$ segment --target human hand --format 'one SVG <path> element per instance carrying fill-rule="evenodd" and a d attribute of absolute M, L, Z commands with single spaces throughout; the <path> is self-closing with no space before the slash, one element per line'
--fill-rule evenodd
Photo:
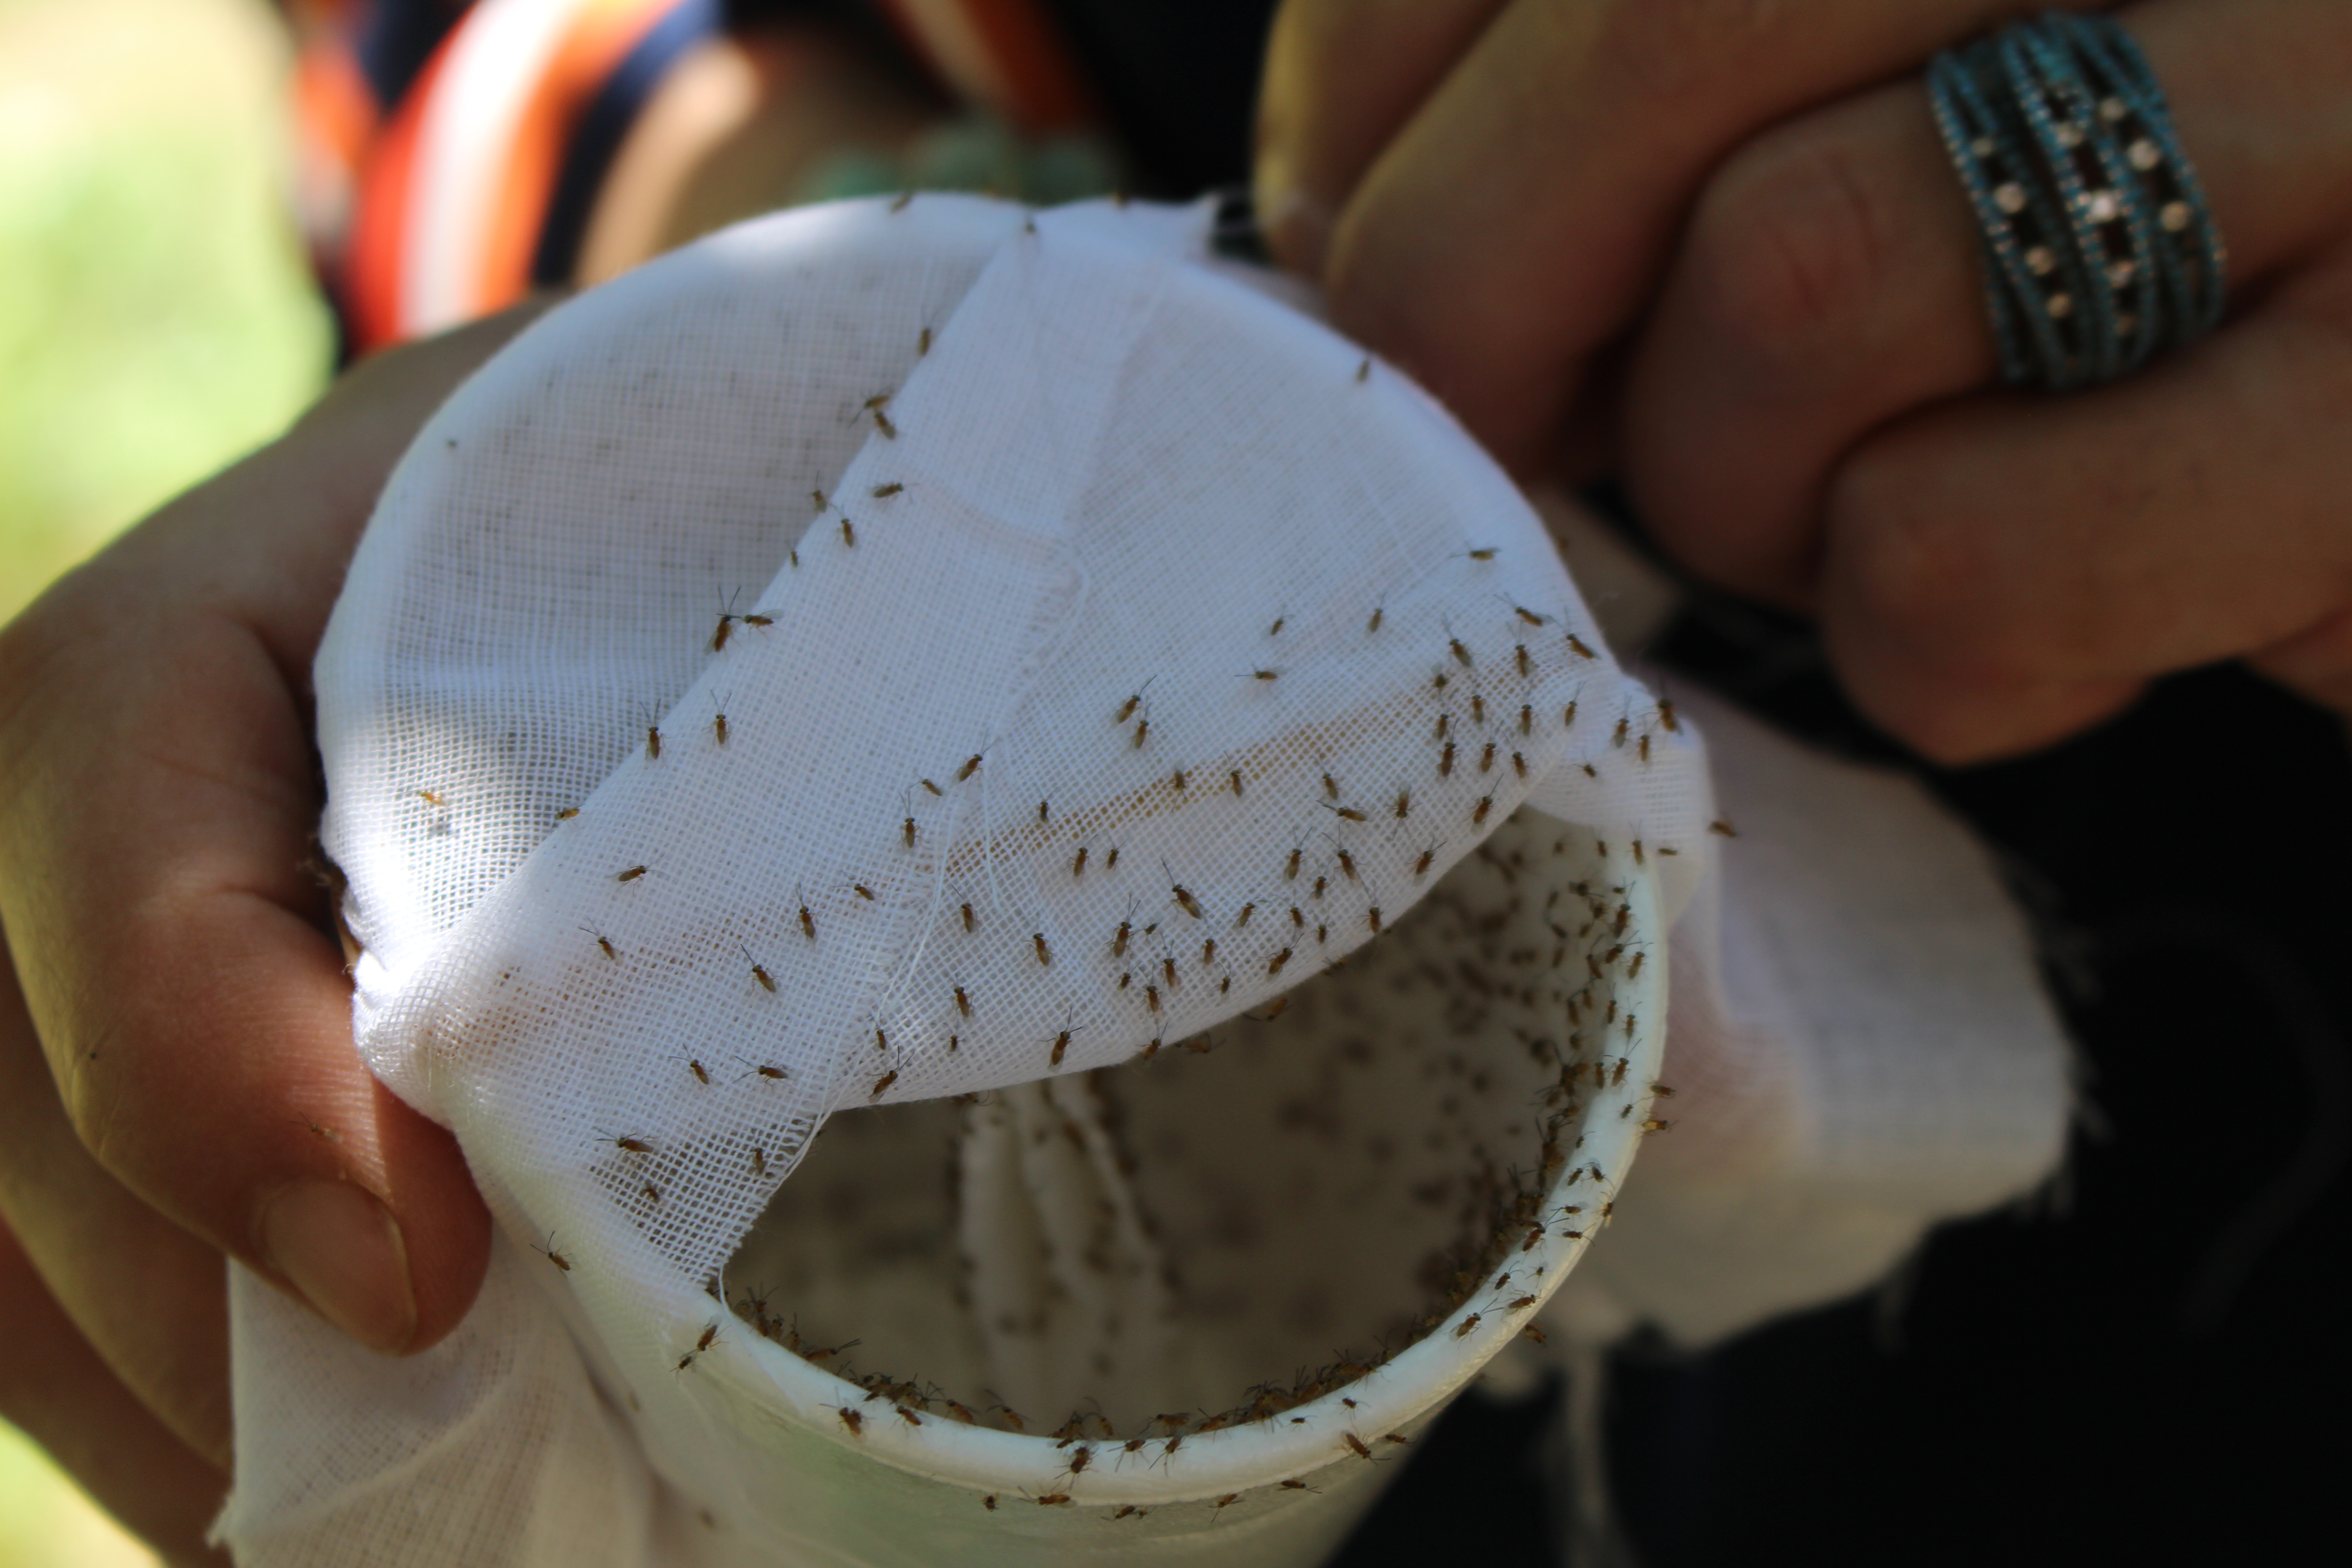
<path fill-rule="evenodd" d="M 390 1354 L 429 1347 L 462 1318 L 487 1267 L 489 1220 L 454 1140 L 378 1085 L 352 1043 L 349 982 L 319 893 L 302 869 L 320 805 L 307 694 L 311 657 L 375 494 L 414 433 L 451 388 L 536 312 L 530 307 L 360 366 L 284 438 L 161 510 L 0 633 L 0 1414 L 32 1434 L 106 1506 L 175 1563 L 219 1561 L 201 1542 L 227 1483 L 230 1458 L 225 1254 L 304 1300 L 356 1340 Z"/>
<path fill-rule="evenodd" d="M 1589 460 L 1601 438 L 1657 537 L 1702 577 L 1819 616 L 1827 651 L 1859 706 L 1933 759 L 1969 762 L 2045 745 L 2128 706 L 2153 675 L 2234 656 L 2342 711 L 2352 711 L 2352 461 L 2338 430 L 2352 402 L 2352 10 L 2315 0 L 2145 0 L 2116 13 L 2147 51 L 2227 241 L 2234 312 L 2217 333 L 2115 384 L 2063 396 L 1999 390 L 1974 219 L 1932 122 L 1922 71 L 1933 50 L 2036 8 L 2005 0 L 1824 1 L 1795 7 L 1734 0 L 1290 1 L 1276 24 L 1263 101 L 1257 196 L 1278 256 L 1326 282 L 1338 322 L 1415 372 L 1518 471 Z"/>

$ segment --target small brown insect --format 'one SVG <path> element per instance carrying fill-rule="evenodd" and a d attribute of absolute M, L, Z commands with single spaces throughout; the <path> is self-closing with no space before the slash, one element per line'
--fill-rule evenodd
<path fill-rule="evenodd" d="M 722 651 L 730 637 L 736 618 L 732 614 L 722 613 L 719 616 L 709 645 L 709 651 L 715 654 Z"/>
<path fill-rule="evenodd" d="M 1232 794 L 1238 798 L 1244 794 L 1242 773 L 1237 769 L 1230 771 L 1229 783 Z"/>
<path fill-rule="evenodd" d="M 861 883 L 852 883 L 852 889 L 863 900 L 866 901 L 873 901 L 877 896 L 867 885 Z"/>
<path fill-rule="evenodd" d="M 1334 801 L 1338 800 L 1339 794 L 1335 779 L 1329 773 L 1326 772 L 1321 774 L 1322 783 L 1328 799 Z"/>
<path fill-rule="evenodd" d="M 888 1047 L 886 1030 L 877 1026 L 875 1031 L 875 1035 L 877 1051 L 887 1053 Z"/>
<path fill-rule="evenodd" d="M 1355 374 L 1355 380 L 1359 384 L 1368 382 L 1371 366 L 1371 363 L 1368 356 L 1360 360 Z"/>
<path fill-rule="evenodd" d="M 1348 850 L 1342 847 L 1336 850 L 1339 862 L 1343 873 L 1350 882 L 1355 882 L 1360 879 L 1351 856 Z"/>
<path fill-rule="evenodd" d="M 1319 900 L 1324 896 L 1328 886 L 1328 878 L 1318 876 L 1316 880 L 1312 890 L 1314 898 Z"/>
<path fill-rule="evenodd" d="M 1214 937 L 1204 940 L 1200 962 L 1204 967 L 1214 964 L 1216 943 Z"/>
<path fill-rule="evenodd" d="M 1482 547 L 1471 550 L 1467 553 L 1470 559 L 1482 562 L 1492 561 L 1498 552 L 1493 547 Z"/>
<path fill-rule="evenodd" d="M 575 805 L 560 810 L 555 816 L 555 820 L 559 822 L 567 821 L 576 817 L 580 813 L 580 808 Z"/>
<path fill-rule="evenodd" d="M 551 1232 L 546 1247 L 533 1248 L 540 1251 L 560 1270 L 567 1273 L 572 1270 L 572 1264 L 561 1252 L 553 1249 L 554 1236 Z"/>
<path fill-rule="evenodd" d="M 1286 623 L 1286 615 L 1276 617 L 1270 626 L 1267 635 L 1271 637 L 1278 636 Z"/>
<path fill-rule="evenodd" d="M 689 1352 L 683 1354 L 676 1364 L 676 1370 L 681 1373 L 690 1367 L 696 1359 L 698 1352 Z"/>
<path fill-rule="evenodd" d="M 935 797 L 942 795 L 943 792 L 934 782 L 926 777 L 919 781 L 923 788 L 929 793 Z"/>
<path fill-rule="evenodd" d="M 971 1016 L 972 1009 L 965 988 L 958 984 L 954 989 L 955 1001 L 961 1016 L 968 1018 Z"/>
<path fill-rule="evenodd" d="M 1148 1061 L 1153 1058 L 1160 1047 L 1162 1042 L 1160 1037 L 1155 1037 L 1145 1046 L 1139 1054 L 1140 1059 Z"/>
<path fill-rule="evenodd" d="M 1680 727 L 1674 702 L 1670 700 L 1662 699 L 1657 701 L 1657 715 L 1663 728 L 1671 732 L 1679 732 Z"/>
<path fill-rule="evenodd" d="M 911 203 L 915 193 L 911 190 L 903 191 L 890 203 L 887 210 L 893 214 L 902 211 Z"/>
<path fill-rule="evenodd" d="M 1645 952 L 1637 952 L 1633 956 L 1628 967 L 1627 973 L 1629 979 L 1638 976 L 1645 957 Z"/>
<path fill-rule="evenodd" d="M 1291 906 L 1289 911 L 1295 929 L 1304 930 L 1305 922 L 1303 913 L 1297 906 Z"/>
<path fill-rule="evenodd" d="M 1450 649 L 1454 658 L 1465 668 L 1475 668 L 1474 660 L 1466 646 L 1457 637 L 1449 636 L 1448 640 Z"/>
<path fill-rule="evenodd" d="M 898 1078 L 898 1069 L 891 1069 L 876 1079 L 868 1099 L 877 1099 L 893 1085 Z"/>
<path fill-rule="evenodd" d="M 877 428 L 885 438 L 896 440 L 898 433 L 896 426 L 882 410 L 876 408 L 871 411 L 871 417 Z M 894 493 L 900 487 L 895 486 L 889 487 Z"/>
<path fill-rule="evenodd" d="M 1472 820 L 1475 826 L 1483 825 L 1492 806 L 1493 798 L 1490 795 L 1480 798 L 1474 809 Z"/>
<path fill-rule="evenodd" d="M 1106 870 L 1115 869 L 1119 857 L 1119 848 L 1114 845 L 1108 852 L 1105 858 L 1104 866 Z"/>
<path fill-rule="evenodd" d="M 747 626 L 762 629 L 772 626 L 774 623 L 774 617 L 759 614 L 747 614 L 739 618 Z"/>
<path fill-rule="evenodd" d="M 1246 927 L 1250 921 L 1255 907 L 1254 901 L 1244 904 L 1239 912 L 1234 924 L 1234 929 L 1239 930 Z"/>
<path fill-rule="evenodd" d="M 1286 880 L 1295 880 L 1300 867 L 1302 853 L 1301 847 L 1294 847 L 1288 856 L 1284 875 Z"/>
<path fill-rule="evenodd" d="M 657 725 L 648 724 L 646 731 L 646 749 L 649 760 L 658 760 L 661 753 L 661 736 Z"/>
<path fill-rule="evenodd" d="M 1068 1473 L 1074 1476 L 1083 1472 L 1090 1466 L 1093 1457 L 1092 1447 L 1082 1444 L 1074 1449 L 1067 1467 Z"/>
<path fill-rule="evenodd" d="M 919 355 L 927 355 L 933 338 L 932 329 L 927 326 L 920 330 L 919 336 Z"/>
<path fill-rule="evenodd" d="M 1652 738 L 1650 734 L 1644 732 L 1639 739 L 1637 750 L 1640 761 L 1645 764 L 1650 762 Z"/>
<path fill-rule="evenodd" d="M 755 1146 L 751 1152 L 756 1174 L 764 1178 L 768 1173 L 768 1163 L 764 1149 Z"/>
<path fill-rule="evenodd" d="M 1368 622 L 1367 628 L 1368 634 L 1377 634 L 1382 626 L 1384 619 L 1384 606 L 1376 606 Z"/>
<path fill-rule="evenodd" d="M 1515 751 L 1511 755 L 1512 763 L 1517 777 L 1523 780 L 1528 777 L 1528 768 L 1523 754 Z"/>
<path fill-rule="evenodd" d="M 1458 1340 L 1466 1337 L 1477 1328 L 1482 1319 L 1482 1314 L 1472 1313 L 1461 1322 L 1452 1337 Z"/>
<path fill-rule="evenodd" d="M 593 935 L 600 949 L 608 959 L 617 962 L 620 955 L 616 948 L 610 939 L 602 933 L 591 931 L 590 934 Z"/>
<path fill-rule="evenodd" d="M 719 1324 L 712 1323 L 704 1329 L 697 1342 L 696 1349 L 698 1352 L 707 1352 L 711 1348 L 720 1331 Z"/>
<path fill-rule="evenodd" d="M 1240 1500 L 1241 1494 L 1237 1492 L 1229 1492 L 1216 1499 L 1215 1512 L 1219 1515 L 1227 1507 Z"/>
<path fill-rule="evenodd" d="M 1473 722 L 1481 727 L 1486 723 L 1485 707 L 1483 696 L 1474 692 L 1471 701 Z"/>
<path fill-rule="evenodd" d="M 1149 1009 L 1156 1016 L 1160 1011 L 1160 997 L 1157 985 L 1147 984 L 1145 988 L 1146 997 Z"/>
<path fill-rule="evenodd" d="M 911 850 L 915 846 L 917 834 L 916 820 L 910 814 L 903 818 L 902 832 L 904 847 Z"/>
<path fill-rule="evenodd" d="M 786 1070 L 770 1064 L 759 1064 L 752 1068 L 756 1074 L 763 1079 L 774 1081 L 784 1080 L 788 1076 Z M 764 1170 L 763 1155 L 761 1163 Z M 755 1149 L 755 1154 L 761 1152 Z"/>
<path fill-rule="evenodd" d="M 1181 885 L 1171 885 L 1171 892 L 1179 905 L 1189 916 L 1197 920 L 1202 918 L 1202 911 L 1198 902 L 1191 892 Z"/>
<path fill-rule="evenodd" d="M 967 933 L 972 932 L 976 928 L 976 919 L 971 904 L 963 901 L 961 905 L 961 914 L 963 927 Z"/>
<path fill-rule="evenodd" d="M 653 1152 L 653 1147 L 647 1141 L 631 1136 L 612 1135 L 612 1142 L 622 1151 L 642 1155 Z"/>
<path fill-rule="evenodd" d="M 919 1416 L 911 1410 L 902 1405 L 893 1405 L 894 1411 L 909 1425 L 919 1426 L 922 1424 Z"/>
<path fill-rule="evenodd" d="M 1533 1321 L 1522 1327 L 1521 1334 L 1538 1344 L 1547 1343 L 1548 1336 L 1539 1325 Z"/>
<path fill-rule="evenodd" d="M 968 780 L 980 766 L 982 761 L 982 754 L 974 754 L 962 764 L 955 775 L 955 780 L 960 783 Z"/>
<path fill-rule="evenodd" d="M 1532 731 L 1532 705 L 1523 705 L 1519 711 L 1518 720 L 1519 731 L 1523 736 L 1530 736 Z"/>
<path fill-rule="evenodd" d="M 1399 1433 L 1393 1431 L 1385 1435 L 1382 1440 L 1387 1443 L 1401 1446 L 1408 1446 L 1411 1440 Z"/>
<path fill-rule="evenodd" d="M 1071 870 L 1074 877 L 1082 877 L 1086 868 L 1089 849 L 1082 845 L 1077 850 L 1073 859 Z"/>
<path fill-rule="evenodd" d="M 996 1494 L 985 1494 L 982 1500 L 985 1509 L 991 1511 L 996 1510 L 997 1500 Z M 927 336 L 929 329 L 925 329 Z"/>
<path fill-rule="evenodd" d="M 1622 748 L 1624 744 L 1630 731 L 1630 723 L 1628 719 L 1621 717 L 1615 727 L 1612 743 L 1613 747 Z"/>
<path fill-rule="evenodd" d="M 1181 795 L 1187 788 L 1187 773 L 1183 768 L 1180 767 L 1174 770 L 1171 782 L 1175 790 Z"/>
<path fill-rule="evenodd" d="M 1455 744 L 1450 741 L 1444 745 L 1438 769 L 1440 777 L 1448 777 L 1453 770 L 1455 754 Z"/>
<path fill-rule="evenodd" d="M 1580 639 L 1577 635 L 1570 633 L 1566 636 L 1566 641 L 1573 651 L 1580 657 L 1587 659 L 1594 659 L 1598 657 L 1593 649 Z"/>
<path fill-rule="evenodd" d="M 1381 932 L 1382 912 L 1379 906 L 1370 906 L 1368 911 L 1368 918 L 1370 929 L 1372 934 L 1377 935 Z"/>
<path fill-rule="evenodd" d="M 1267 968 L 1267 976 L 1272 977 L 1278 974 L 1288 961 L 1292 953 L 1292 948 L 1285 947 L 1270 960 Z"/>
<path fill-rule="evenodd" d="M 1041 1506 L 1066 1506 L 1072 1501 L 1070 1495 L 1066 1493 L 1051 1493 L 1036 1497 L 1035 1501 Z"/>
<path fill-rule="evenodd" d="M 1051 962 L 1051 952 L 1045 939 L 1041 932 L 1034 932 L 1032 937 L 1036 955 L 1041 965 L 1049 965 Z"/>
<path fill-rule="evenodd" d="M 840 1407 L 837 1413 L 844 1425 L 849 1429 L 854 1436 L 862 1437 L 862 1416 L 856 1410 L 846 1407 Z"/>
<path fill-rule="evenodd" d="M 1143 700 L 1139 691 L 1129 696 L 1120 706 L 1114 717 L 1114 724 L 1123 724 L 1132 715 Z"/>
<path fill-rule="evenodd" d="M 649 868 L 642 864 L 624 870 L 616 875 L 616 880 L 625 883 L 633 881 L 642 878 Z"/>
<path fill-rule="evenodd" d="M 855 548 L 856 542 L 853 521 L 845 514 L 840 521 L 839 530 L 845 547 Z"/>
<path fill-rule="evenodd" d="M 1269 682 L 1278 679 L 1279 671 L 1270 668 L 1257 668 L 1251 671 L 1252 679 L 1261 682 Z"/>
<path fill-rule="evenodd" d="M 1425 876 L 1433 859 L 1434 850 L 1433 847 L 1423 851 L 1417 859 L 1413 875 L 1418 879 Z"/>
<path fill-rule="evenodd" d="M 1373 1457 L 1371 1450 L 1355 1433 L 1349 1432 L 1343 1435 L 1344 1440 L 1349 1449 L 1359 1457 L 1368 1461 L 1371 1460 Z"/>
<path fill-rule="evenodd" d="M 1306 1481 L 1302 1479 L 1293 1478 L 1284 1479 L 1280 1484 L 1281 1489 L 1307 1489 Z"/>
<path fill-rule="evenodd" d="M 446 807 L 446 802 L 445 795 L 439 792 L 427 789 L 418 789 L 414 793 L 428 805 L 436 808 Z"/>
<path fill-rule="evenodd" d="M 1572 727 L 1578 712 L 1578 702 L 1571 701 L 1566 705 L 1563 713 L 1563 729 Z"/>
<path fill-rule="evenodd" d="M 1507 1304 L 1507 1310 L 1513 1311 L 1524 1310 L 1536 1305 L 1538 1298 L 1532 1294 L 1525 1294 L 1516 1298 Z"/>
<path fill-rule="evenodd" d="M 875 499 L 886 499 L 901 493 L 904 488 L 902 483 L 891 482 L 873 487 L 869 494 Z"/>
<path fill-rule="evenodd" d="M 1482 773 L 1491 771 L 1497 748 L 1494 742 L 1485 743 L 1478 766 L 1478 771 Z"/>
<path fill-rule="evenodd" d="M 1708 831 L 1713 834 L 1727 837 L 1738 837 L 1737 830 L 1727 819 L 1717 818 L 1710 823 Z"/>
<path fill-rule="evenodd" d="M 727 743 L 730 731 L 727 717 L 723 711 L 719 711 L 715 714 L 712 726 L 714 736 L 717 743 L 722 747 Z"/>
<path fill-rule="evenodd" d="M 697 1059 L 689 1058 L 688 1064 L 692 1074 L 698 1082 L 707 1087 L 710 1081 L 709 1074 L 706 1067 Z"/>

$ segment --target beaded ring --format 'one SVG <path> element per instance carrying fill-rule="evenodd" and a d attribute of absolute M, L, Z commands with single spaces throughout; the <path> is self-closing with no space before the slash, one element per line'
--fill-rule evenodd
<path fill-rule="evenodd" d="M 2226 254 L 2205 194 L 2178 139 L 2163 93 L 2136 41 L 2110 16 L 2053 12 L 1937 54 L 1927 68 L 1927 83 L 1937 126 L 1979 221 L 1987 256 L 1987 299 L 2005 382 L 2065 390 L 2115 378 L 2208 331 L 2220 321 L 2225 296 Z"/>

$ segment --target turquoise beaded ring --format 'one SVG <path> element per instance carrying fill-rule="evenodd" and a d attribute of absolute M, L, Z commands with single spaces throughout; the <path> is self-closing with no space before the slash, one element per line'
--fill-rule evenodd
<path fill-rule="evenodd" d="M 1936 122 L 1979 221 L 1985 246 L 1989 307 L 2005 382 L 2066 390 L 2113 379 L 2208 331 L 2221 320 L 2225 290 L 2226 255 L 2206 196 L 2175 132 L 2163 93 L 2134 38 L 2108 16 L 2052 12 L 1936 55 L 1927 80 Z"/>

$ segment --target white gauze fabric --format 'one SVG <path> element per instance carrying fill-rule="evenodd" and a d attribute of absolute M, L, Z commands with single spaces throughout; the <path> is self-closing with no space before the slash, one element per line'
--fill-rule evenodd
<path fill-rule="evenodd" d="M 553 311 L 478 374 L 427 426 L 385 489 L 317 662 L 328 851 L 345 872 L 360 1047 L 383 1081 L 458 1135 L 502 1237 L 478 1307 L 441 1347 L 399 1364 L 370 1358 L 251 1279 L 233 1277 L 238 1485 L 220 1531 L 244 1563 L 767 1563 L 1316 1559 L 1344 1530 L 1435 1409 L 1530 1322 L 1607 1217 L 1645 1128 L 1664 1034 L 1667 923 L 1696 894 L 1710 926 L 1675 948 L 1724 1019 L 1747 899 L 1709 889 L 1716 811 L 1697 733 L 1616 667 L 1528 505 L 1437 406 L 1391 370 L 1205 258 L 1210 210 L 1091 205 L 1037 215 L 973 199 L 814 208 L 733 229 Z M 1914 1227 L 2034 1178 L 2022 1126 L 2059 1106 L 2057 1039 L 2021 966 L 1991 972 L 2019 1068 L 1990 1087 L 1903 1194 Z M 1604 1291 L 1624 1310 L 1682 1310 L 1705 1264 L 1634 1261 Z M 1769 1310 L 1860 1279 L 1836 1247 L 1748 1294 Z M 1919 886 L 1967 883 L 1968 931 L 2014 931 L 1977 862 L 1937 861 Z M 1776 972 L 1780 1055 L 1805 1049 L 1801 963 Z M 1909 1023 L 1895 985 L 1842 1037 L 1850 1056 Z M 1714 1247 L 1736 1219 L 1661 1221 L 1680 1246 Z"/>

